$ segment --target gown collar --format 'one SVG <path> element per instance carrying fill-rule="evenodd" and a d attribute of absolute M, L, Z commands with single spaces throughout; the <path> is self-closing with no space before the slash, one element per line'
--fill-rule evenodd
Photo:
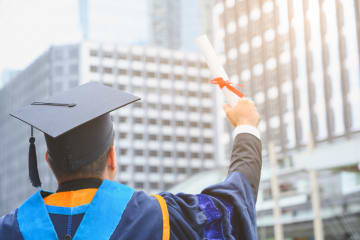
<path fill-rule="evenodd" d="M 99 178 L 85 178 L 81 179 L 78 179 L 64 182 L 59 184 L 58 188 L 56 192 L 61 192 L 72 191 L 89 188 L 99 188 L 103 180 Z"/>

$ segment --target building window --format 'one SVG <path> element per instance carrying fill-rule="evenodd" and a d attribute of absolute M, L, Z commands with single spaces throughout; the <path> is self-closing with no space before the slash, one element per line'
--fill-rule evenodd
<path fill-rule="evenodd" d="M 134 122 L 138 124 L 142 124 L 143 123 L 143 119 L 141 118 L 135 118 Z"/>
<path fill-rule="evenodd" d="M 146 56 L 146 62 L 155 62 L 155 58 L 151 56 Z"/>
<path fill-rule="evenodd" d="M 69 73 L 72 75 L 77 75 L 78 73 L 78 65 L 76 64 L 72 64 L 74 65 L 70 65 L 69 69 Z"/>
<path fill-rule="evenodd" d="M 135 182 L 135 188 L 139 189 L 143 189 L 144 187 L 144 183 L 142 182 Z"/>
<path fill-rule="evenodd" d="M 158 140 L 157 139 L 157 136 L 153 134 L 150 134 L 149 136 L 149 140 L 154 141 Z"/>
<path fill-rule="evenodd" d="M 141 56 L 137 55 L 132 55 L 132 60 L 137 61 L 141 61 Z"/>
<path fill-rule="evenodd" d="M 157 173 L 158 171 L 158 167 L 156 166 L 150 166 L 149 170 L 150 170 L 151 173 Z"/>
<path fill-rule="evenodd" d="M 171 141 L 171 136 L 167 135 L 164 135 L 163 138 L 164 141 Z"/>
<path fill-rule="evenodd" d="M 136 133 L 135 135 L 134 133 L 134 138 L 137 140 L 142 140 L 143 139 L 143 135 L 141 134 Z"/>
<path fill-rule="evenodd" d="M 170 110 L 170 105 L 168 104 L 162 104 L 161 106 L 162 110 Z"/>
<path fill-rule="evenodd" d="M 159 188 L 159 184 L 156 182 L 150 182 L 150 188 L 154 189 L 158 189 Z"/>
<path fill-rule="evenodd" d="M 135 156 L 143 156 L 143 150 L 137 149 L 135 151 Z"/>
<path fill-rule="evenodd" d="M 184 106 L 180 105 L 176 105 L 176 111 L 184 111 Z"/>
<path fill-rule="evenodd" d="M 99 56 L 98 55 L 98 51 L 94 50 L 90 50 L 90 56 L 95 57 Z"/>
<path fill-rule="evenodd" d="M 126 122 L 127 118 L 124 116 L 119 116 L 118 121 L 120 122 L 118 123 L 122 123 Z"/>
<path fill-rule="evenodd" d="M 162 120 L 162 124 L 163 126 L 167 126 L 171 125 L 170 120 Z"/>
<path fill-rule="evenodd" d="M 189 108 L 190 112 L 197 112 L 197 107 L 194 107 L 190 106 Z"/>
<path fill-rule="evenodd" d="M 127 133 L 123 132 L 120 132 L 119 135 L 119 139 L 123 139 L 127 138 Z"/>
<path fill-rule="evenodd" d="M 171 152 L 167 151 L 164 152 L 164 157 L 171 157 Z"/>
<path fill-rule="evenodd" d="M 77 48 L 72 48 L 69 52 L 69 57 L 75 59 L 77 59 L 79 54 L 79 52 Z"/>
<path fill-rule="evenodd" d="M 199 153 L 197 152 L 192 152 L 191 154 L 191 158 L 199 158 Z"/>
<path fill-rule="evenodd" d="M 176 126 L 184 126 L 184 122 L 182 121 L 176 121 Z"/>
<path fill-rule="evenodd" d="M 154 151 L 152 149 L 149 153 L 150 157 L 156 157 L 157 155 L 157 151 Z"/>
<path fill-rule="evenodd" d="M 170 167 L 165 167 L 164 170 L 165 173 L 171 173 L 172 172 L 172 168 Z"/>
<path fill-rule="evenodd" d="M 56 76 L 62 76 L 64 74 L 64 70 L 62 66 L 56 66 L 54 72 Z"/>
<path fill-rule="evenodd" d="M 160 64 L 168 64 L 168 59 L 166 58 L 160 58 Z"/>
<path fill-rule="evenodd" d="M 200 169 L 198 168 L 193 168 L 191 172 L 195 174 L 200 172 Z"/>
<path fill-rule="evenodd" d="M 118 53 L 117 56 L 118 59 L 126 59 L 127 57 L 128 56 L 124 53 Z"/>
<path fill-rule="evenodd" d="M 140 165 L 136 165 L 135 168 L 135 172 L 144 172 L 144 166 Z"/>
<path fill-rule="evenodd" d="M 97 72 L 98 71 L 98 67 L 93 65 L 91 66 L 90 67 L 90 72 Z"/>
<path fill-rule="evenodd" d="M 103 67 L 103 72 L 108 74 L 112 74 L 113 70 L 112 68 L 106 67 L 104 69 Z"/>
<path fill-rule="evenodd" d="M 185 158 L 185 152 L 177 152 L 177 158 Z"/>
<path fill-rule="evenodd" d="M 127 171 L 128 167 L 128 165 L 120 165 L 120 171 L 123 172 Z"/>
<path fill-rule="evenodd" d="M 179 141 L 184 142 L 185 141 L 185 137 L 183 136 L 177 136 L 176 139 L 176 141 Z"/>
<path fill-rule="evenodd" d="M 103 57 L 106 58 L 112 58 L 113 57 L 113 53 L 111 52 L 103 52 Z"/>
<path fill-rule="evenodd" d="M 148 123 L 151 125 L 156 125 L 157 124 L 157 120 L 155 119 L 150 119 L 152 118 L 148 119 Z"/>
<path fill-rule="evenodd" d="M 203 123 L 203 127 L 206 128 L 211 128 L 211 126 L 212 128 L 211 123 Z"/>
<path fill-rule="evenodd" d="M 127 154 L 127 149 L 122 149 L 124 148 L 120 149 L 120 155 L 124 156 L 125 155 Z"/>
<path fill-rule="evenodd" d="M 190 124 L 191 127 L 197 127 L 198 125 L 198 123 L 196 122 L 191 121 Z"/>

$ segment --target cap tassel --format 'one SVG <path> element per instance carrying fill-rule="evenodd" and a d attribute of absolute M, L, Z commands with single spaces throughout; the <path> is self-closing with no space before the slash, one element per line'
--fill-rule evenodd
<path fill-rule="evenodd" d="M 41 186 L 41 182 L 39 176 L 39 174 L 37 166 L 37 160 L 35 143 L 35 139 L 33 136 L 33 127 L 31 127 L 31 136 L 29 140 L 30 144 L 29 149 L 29 157 L 28 161 L 29 167 L 29 177 L 31 182 L 34 187 L 39 187 Z"/>

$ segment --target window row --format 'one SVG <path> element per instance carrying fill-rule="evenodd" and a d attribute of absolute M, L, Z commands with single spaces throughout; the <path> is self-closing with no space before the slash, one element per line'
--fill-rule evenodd
<path fill-rule="evenodd" d="M 161 57 L 157 58 L 153 56 L 139 55 L 134 55 L 126 53 L 115 52 L 111 52 L 107 51 L 102 52 L 94 50 L 90 50 L 90 56 L 95 57 L 100 57 L 101 54 L 103 58 L 111 58 L 127 60 L 136 61 L 141 61 L 155 63 L 166 64 L 181 65 L 185 65 L 193 67 L 198 67 L 205 68 L 207 67 L 206 63 L 197 61 L 189 61 L 191 60 L 185 58 L 181 59 L 172 58 L 167 58 Z"/>
<path fill-rule="evenodd" d="M 172 139 L 178 142 L 184 142 L 186 141 L 186 137 L 184 136 L 177 136 L 163 135 L 162 138 L 163 141 L 172 141 Z M 151 141 L 157 141 L 161 139 L 159 135 L 149 134 L 148 136 L 148 140 Z M 201 139 L 202 138 L 196 137 L 189 137 L 189 141 L 192 143 L 200 143 Z M 122 132 L 120 133 L 119 134 L 119 140 L 127 139 L 126 138 L 130 135 L 128 133 Z M 134 134 L 134 139 L 137 140 L 144 140 L 144 135 L 139 133 L 135 133 L 137 134 Z M 212 143 L 212 139 L 210 138 L 203 138 L 203 143 L 210 144 Z"/>
<path fill-rule="evenodd" d="M 152 71 L 145 71 L 147 70 L 141 71 L 132 69 L 129 71 L 125 69 L 117 68 L 103 67 L 92 65 L 90 67 L 90 72 L 95 73 L 100 73 L 100 72 L 108 74 L 114 74 L 130 76 L 141 77 L 151 78 L 172 79 L 179 80 L 200 81 L 198 80 L 208 82 L 209 80 L 210 79 L 206 78 L 197 75 L 195 76 L 186 74 L 186 71 L 182 74 L 154 72 Z"/>
<path fill-rule="evenodd" d="M 157 125 L 157 123 L 159 123 L 164 126 L 171 126 L 171 120 L 167 119 L 164 119 L 162 120 L 150 118 L 149 120 L 148 118 L 148 124 L 151 125 Z M 197 127 L 208 128 L 212 128 L 212 124 L 209 122 L 197 122 L 192 121 L 188 122 L 188 124 L 189 127 Z M 174 120 L 175 126 L 185 127 L 187 122 L 185 121 L 180 121 L 176 120 L 175 122 Z M 134 123 L 138 124 L 142 124 L 146 121 L 142 118 L 134 117 L 136 118 L 133 118 Z M 119 123 L 123 123 L 127 121 L 127 117 L 124 116 L 120 116 L 118 119 Z"/>
<path fill-rule="evenodd" d="M 161 155 L 161 152 L 159 151 L 151 150 L 147 152 L 149 152 L 149 156 L 152 157 L 156 157 Z M 144 156 L 144 153 L 145 151 L 141 149 L 135 149 L 134 151 L 134 155 L 138 157 L 139 156 Z M 174 152 L 173 154 L 175 154 L 177 158 L 185 158 L 186 156 L 186 152 Z M 201 155 L 200 152 L 191 152 L 190 155 L 191 158 L 200 158 Z M 207 153 L 209 152 L 203 154 L 203 155 L 205 159 L 213 159 L 214 157 L 213 153 Z M 172 152 L 168 151 L 164 151 L 162 155 L 164 157 L 168 157 L 168 158 L 172 157 L 172 156 Z M 126 155 L 128 151 L 128 149 L 121 148 L 118 152 L 122 155 Z"/>

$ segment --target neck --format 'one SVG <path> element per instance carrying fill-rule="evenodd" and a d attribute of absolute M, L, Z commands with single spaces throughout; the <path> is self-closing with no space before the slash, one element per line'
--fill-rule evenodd
<path fill-rule="evenodd" d="M 76 179 L 64 181 L 59 183 L 57 191 L 58 192 L 72 191 L 89 188 L 98 188 L 101 184 L 103 180 L 99 178 L 83 178 L 79 179 Z"/>

